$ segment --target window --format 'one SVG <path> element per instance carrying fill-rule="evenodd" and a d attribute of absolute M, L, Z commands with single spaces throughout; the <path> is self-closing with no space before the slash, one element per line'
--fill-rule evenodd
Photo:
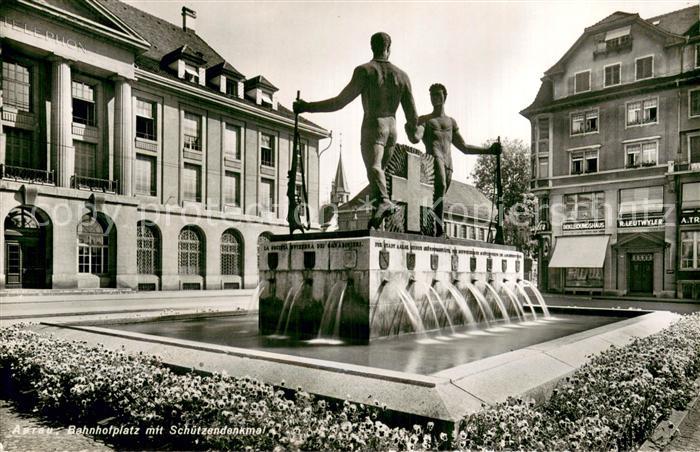
<path fill-rule="evenodd" d="M 689 157 L 689 163 L 700 163 L 700 135 L 692 135 L 688 137 Z"/>
<path fill-rule="evenodd" d="M 261 94 L 261 98 L 260 96 L 262 106 L 271 107 L 273 106 L 272 94 L 268 92 L 262 91 Z"/>
<path fill-rule="evenodd" d="M 692 117 L 700 116 L 700 89 L 699 89 L 689 91 L 689 115 Z"/>
<path fill-rule="evenodd" d="M 590 70 L 586 71 L 575 74 L 574 83 L 574 92 L 577 93 L 588 91 L 591 89 L 591 74 Z"/>
<path fill-rule="evenodd" d="M 634 168 L 642 166 L 652 166 L 656 165 L 657 161 L 658 141 L 650 141 L 648 142 L 644 142 L 628 144 L 625 146 L 627 159 L 627 164 L 625 165 L 629 168 Z"/>
<path fill-rule="evenodd" d="M 605 87 L 617 85 L 621 84 L 621 64 L 617 63 L 619 64 L 609 65 L 611 66 L 606 66 L 604 70 L 604 83 Z"/>
<path fill-rule="evenodd" d="M 653 56 L 646 57 L 635 59 L 635 80 L 641 80 L 653 77 Z"/>
<path fill-rule="evenodd" d="M 197 165 L 185 164 L 183 170 L 182 184 L 183 186 L 183 199 L 186 201 L 201 202 L 201 168 Z"/>
<path fill-rule="evenodd" d="M 537 152 L 549 152 L 549 118 L 539 118 L 537 122 Z"/>
<path fill-rule="evenodd" d="M 201 139 L 202 135 L 201 124 L 202 120 L 201 116 L 187 112 L 184 113 L 183 128 L 183 138 L 184 148 L 188 150 L 201 151 L 202 149 L 202 143 Z"/>
<path fill-rule="evenodd" d="M 95 217 L 88 215 L 84 215 L 78 227 L 78 243 L 79 273 L 104 274 L 108 273 L 108 236 L 102 224 Z"/>
<path fill-rule="evenodd" d="M 155 103 L 136 98 L 136 137 L 156 141 L 156 107 Z"/>
<path fill-rule="evenodd" d="M 593 173 L 598 171 L 598 152 L 597 148 L 592 150 L 580 150 L 571 152 L 571 157 L 570 174 L 574 175 L 576 174 Z"/>
<path fill-rule="evenodd" d="M 77 81 L 72 81 L 72 108 L 73 122 L 90 126 L 96 126 L 95 91 L 93 87 L 85 83 Z"/>
<path fill-rule="evenodd" d="M 185 64 L 185 79 L 188 81 L 199 84 L 200 80 L 199 75 L 199 71 L 197 67 L 187 64 Z"/>
<path fill-rule="evenodd" d="M 153 227 L 149 226 L 144 222 L 140 222 L 137 226 L 137 268 L 138 274 L 145 274 L 154 275 L 159 273 L 159 269 L 160 259 L 159 255 L 160 245 L 159 234 Z"/>
<path fill-rule="evenodd" d="M 186 227 L 179 233 L 178 248 L 178 259 L 179 269 L 178 273 L 182 275 L 198 275 L 202 274 L 203 267 L 203 253 L 204 245 L 201 237 L 197 230 L 192 227 Z"/>
<path fill-rule="evenodd" d="M 239 160 L 241 159 L 240 138 L 240 127 L 229 124 L 226 124 L 224 132 L 224 156 L 230 159 Z"/>
<path fill-rule="evenodd" d="M 598 132 L 598 109 L 584 112 L 575 113 L 571 115 L 571 135 L 573 135 Z"/>
<path fill-rule="evenodd" d="M 651 99 L 646 99 L 642 101 L 631 102 L 627 104 L 627 126 L 651 123 L 658 123 L 658 98 L 653 98 Z"/>
<path fill-rule="evenodd" d="M 595 219 L 605 219 L 605 196 L 604 192 L 592 192 L 590 193 L 584 193 L 564 195 L 563 200 L 565 211 L 566 220 L 571 221 L 575 221 Z"/>
<path fill-rule="evenodd" d="M 149 156 L 138 154 L 137 153 L 135 163 L 135 193 L 139 195 L 156 196 L 156 158 Z"/>
<path fill-rule="evenodd" d="M 224 177 L 224 185 L 223 189 L 224 195 L 224 204 L 233 206 L 240 207 L 240 173 L 226 171 Z"/>
<path fill-rule="evenodd" d="M 700 44 L 696 44 L 695 47 L 695 67 L 698 68 L 700 67 Z"/>
<path fill-rule="evenodd" d="M 77 176 L 95 178 L 96 176 L 96 155 L 97 149 L 95 144 L 78 141 L 74 141 L 75 153 L 75 173 Z"/>
<path fill-rule="evenodd" d="M 539 179 L 544 179 L 549 177 L 549 166 L 548 157 L 541 157 L 539 158 L 538 159 L 538 171 L 537 175 Z"/>
<path fill-rule="evenodd" d="M 275 167 L 275 157 L 274 136 L 267 134 L 262 133 L 260 140 L 260 154 L 261 164 L 265 166 L 271 167 Z"/>
<path fill-rule="evenodd" d="M 682 186 L 682 207 L 692 207 L 696 206 L 700 207 L 700 182 L 695 182 L 693 183 L 684 183 Z"/>
<path fill-rule="evenodd" d="M 630 189 L 620 189 L 619 215 L 632 215 L 638 213 L 658 213 L 663 212 L 663 186 L 655 186 L 651 187 L 645 187 Z"/>
<path fill-rule="evenodd" d="M 262 179 L 260 185 L 260 199 L 261 207 L 263 212 L 274 212 L 274 200 L 275 184 L 274 180 L 266 179 Z"/>
<path fill-rule="evenodd" d="M 566 287 L 603 287 L 603 268 L 566 268 L 565 283 Z"/>
<path fill-rule="evenodd" d="M 306 197 L 304 195 L 302 184 L 295 184 L 295 195 L 298 208 L 298 217 L 305 217 L 306 209 L 306 205 L 305 201 Z"/>
<path fill-rule="evenodd" d="M 700 231 L 683 231 L 681 234 L 681 269 L 700 269 Z"/>
<path fill-rule="evenodd" d="M 227 95 L 235 97 L 239 96 L 238 95 L 238 82 L 232 79 L 228 78 L 226 78 L 226 86 L 225 90 Z"/>
<path fill-rule="evenodd" d="M 3 99 L 4 105 L 11 106 L 23 111 L 30 111 L 31 103 L 31 84 L 29 68 L 12 62 L 2 61 L 2 79 Z"/>
<path fill-rule="evenodd" d="M 239 236 L 236 232 L 229 230 L 223 233 L 221 240 L 221 275 L 242 275 L 242 248 Z"/>
<path fill-rule="evenodd" d="M 4 126 L 3 129 L 6 135 L 6 150 L 5 163 L 10 166 L 14 166 L 28 168 L 32 166 L 31 158 L 32 152 L 32 135 L 30 132 L 20 129 Z"/>

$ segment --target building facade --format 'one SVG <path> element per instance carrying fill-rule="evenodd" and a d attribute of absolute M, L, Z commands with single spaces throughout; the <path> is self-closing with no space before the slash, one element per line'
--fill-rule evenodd
<path fill-rule="evenodd" d="M 637 14 L 617 12 L 588 28 L 554 66 L 545 72 L 540 89 L 533 103 L 521 112 L 532 124 L 532 190 L 538 197 L 541 208 L 535 231 L 540 243 L 539 266 L 539 287 L 545 291 L 652 295 L 662 297 L 700 298 L 700 214 L 700 48 L 698 5 L 653 18 L 643 19 Z"/>
<path fill-rule="evenodd" d="M 0 254 L 0 288 L 126 288 L 142 290 L 219 289 L 257 286 L 257 241 L 266 234 L 286 232 L 286 191 L 293 136 L 294 114 L 277 102 L 277 88 L 263 76 L 245 77 L 195 33 L 196 12 L 183 7 L 181 27 L 114 0 L 84 0 L 69 2 L 57 0 L 8 0 L 0 5 L 2 72 L 0 147 Z M 318 141 L 328 135 L 326 130 L 302 118 L 300 128 L 308 187 L 311 226 L 318 227 Z"/>

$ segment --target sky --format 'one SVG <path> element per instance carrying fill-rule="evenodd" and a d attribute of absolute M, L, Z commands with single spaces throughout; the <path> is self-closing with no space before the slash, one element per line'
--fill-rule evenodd
<path fill-rule="evenodd" d="M 419 115 L 432 111 L 427 87 L 438 81 L 447 87 L 446 113 L 456 120 L 467 143 L 477 145 L 497 136 L 520 139 L 529 144 L 530 123 L 518 113 L 535 98 L 543 73 L 563 55 L 582 33 L 584 29 L 616 11 L 639 13 L 643 19 L 697 4 L 698 0 L 636 1 L 339 1 L 127 0 L 132 5 L 176 24 L 181 25 L 181 6 L 188 6 L 197 12 L 196 32 L 225 59 L 247 77 L 263 75 L 279 88 L 278 100 L 290 108 L 298 89 L 303 99 L 313 101 L 335 96 L 349 81 L 354 67 L 371 59 L 370 36 L 377 31 L 388 32 L 392 38 L 391 61 L 409 74 Z M 321 156 L 320 177 L 320 202 L 328 200 L 339 157 L 341 137 L 343 161 L 350 190 L 355 195 L 367 182 L 359 148 L 362 107 L 359 97 L 339 112 L 306 114 L 306 118 L 333 132 L 333 139 L 320 141 L 320 150 L 330 146 Z M 476 157 L 463 155 L 454 148 L 455 179 L 468 183 Z M 404 116 L 400 110 L 397 116 L 400 143 L 409 144 L 403 132 Z"/>

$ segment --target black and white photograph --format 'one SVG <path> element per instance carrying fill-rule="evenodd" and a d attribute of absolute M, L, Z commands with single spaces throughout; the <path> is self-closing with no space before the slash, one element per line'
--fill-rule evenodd
<path fill-rule="evenodd" d="M 700 0 L 380 0 L 0 0 L 0 451 L 379 451 L 508 450 L 541 451 L 700 451 Z"/>

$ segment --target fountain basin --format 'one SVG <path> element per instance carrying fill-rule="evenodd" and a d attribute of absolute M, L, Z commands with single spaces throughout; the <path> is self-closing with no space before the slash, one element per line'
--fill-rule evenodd
<path fill-rule="evenodd" d="M 509 396 L 530 396 L 542 400 L 558 380 L 574 371 L 589 360 L 592 354 L 602 351 L 612 345 L 623 346 L 635 337 L 642 337 L 658 332 L 680 317 L 668 312 L 653 312 L 549 307 L 555 318 L 571 315 L 598 316 L 613 316 L 616 321 L 553 339 L 520 347 L 514 344 L 522 343 L 523 331 L 516 329 L 496 334 L 511 335 L 513 351 L 501 351 L 481 359 L 454 362 L 440 370 L 405 367 L 403 371 L 277 352 L 275 348 L 256 349 L 202 342 L 196 334 L 170 337 L 156 331 L 138 332 L 126 325 L 85 326 L 79 325 L 44 324 L 35 328 L 66 339 L 83 341 L 135 353 L 157 354 L 165 363 L 209 372 L 225 371 L 231 375 L 253 377 L 271 384 L 293 388 L 300 387 L 309 392 L 323 396 L 370 404 L 377 400 L 393 411 L 452 422 L 457 421 L 466 414 L 480 410 L 482 405 L 503 401 Z M 206 323 L 189 325 L 190 332 L 207 330 Z M 418 353 L 422 360 L 433 358 L 431 353 Z M 405 343 L 400 346 L 420 350 L 418 346 Z M 429 345 L 425 350 L 439 349 L 443 345 Z M 405 341 L 409 336 L 387 340 Z M 382 341 L 375 341 L 367 350 Z M 151 328 L 161 322 L 152 322 Z M 235 336 L 230 343 L 235 344 Z"/>
<path fill-rule="evenodd" d="M 465 292 L 472 283 L 485 284 L 489 282 L 515 281 L 523 278 L 523 255 L 512 247 L 469 240 L 438 238 L 380 231 L 346 231 L 342 232 L 275 236 L 260 247 L 258 268 L 263 286 L 259 300 L 259 329 L 263 335 L 275 334 L 299 340 L 319 338 L 332 338 L 354 343 L 365 343 L 381 337 L 416 332 L 418 328 L 433 329 L 469 323 L 468 317 L 456 303 L 442 303 L 450 297 L 450 286 Z"/>

